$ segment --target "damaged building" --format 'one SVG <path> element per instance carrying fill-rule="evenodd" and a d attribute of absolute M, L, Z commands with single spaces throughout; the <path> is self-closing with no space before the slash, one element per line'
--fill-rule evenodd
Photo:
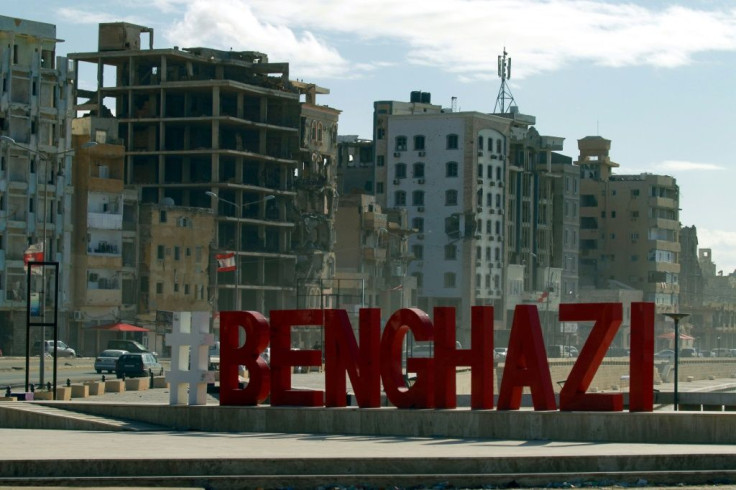
<path fill-rule="evenodd" d="M 252 51 L 223 51 L 201 47 L 153 49 L 153 29 L 126 23 L 100 24 L 98 52 L 70 54 L 76 69 L 96 72 L 97 87 L 77 87 L 77 109 L 98 117 L 115 118 L 125 148 L 124 183 L 137 191 L 142 205 L 147 203 L 213 209 L 215 225 L 210 247 L 208 296 L 214 313 L 226 310 L 256 310 L 268 316 L 270 310 L 296 307 L 298 295 L 308 299 L 322 292 L 322 284 L 334 274 L 334 216 L 337 204 L 335 168 L 339 111 L 317 103 L 316 96 L 328 94 L 329 90 L 308 83 L 289 80 L 289 63 L 271 63 L 266 54 Z M 235 253 L 235 271 L 216 272 L 215 254 Z"/>

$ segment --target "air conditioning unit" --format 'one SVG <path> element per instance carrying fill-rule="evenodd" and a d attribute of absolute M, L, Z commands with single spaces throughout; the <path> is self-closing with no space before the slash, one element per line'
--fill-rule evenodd
<path fill-rule="evenodd" d="M 393 182 L 394 185 L 399 185 L 400 183 L 400 179 L 394 179 Z"/>
<path fill-rule="evenodd" d="M 401 155 L 401 153 L 399 152 L 394 152 L 394 157 L 400 157 Z"/>
<path fill-rule="evenodd" d="M 499 187 L 503 187 L 503 182 L 499 182 L 498 185 Z"/>
<path fill-rule="evenodd" d="M 495 186 L 496 185 L 494 181 L 491 181 L 490 184 L 491 186 Z"/>
<path fill-rule="evenodd" d="M 495 155 L 491 155 L 491 159 L 496 159 L 499 158 Z"/>
<path fill-rule="evenodd" d="M 476 267 L 480 267 L 482 266 L 482 262 L 480 261 L 476 261 L 475 264 Z"/>
<path fill-rule="evenodd" d="M 425 184 L 425 179 L 419 179 L 418 182 L 418 184 Z"/>
<path fill-rule="evenodd" d="M 494 209 L 490 209 L 489 212 L 491 214 L 495 214 L 495 210 Z"/>
<path fill-rule="evenodd" d="M 498 212 L 498 214 L 502 215 L 504 214 L 504 210 L 503 209 L 499 209 Z"/>
<path fill-rule="evenodd" d="M 422 240 L 424 239 L 424 234 L 418 234 L 417 237 L 417 239 Z"/>
<path fill-rule="evenodd" d="M 417 209 L 418 212 L 422 213 L 424 212 L 424 208 L 423 206 L 419 206 Z"/>
<path fill-rule="evenodd" d="M 477 184 L 479 185 L 483 185 L 483 180 L 482 178 L 478 178 L 477 180 Z"/>
<path fill-rule="evenodd" d="M 427 155 L 426 154 L 424 151 L 420 151 L 418 154 L 419 157 L 423 157 Z"/>
<path fill-rule="evenodd" d="M 73 311 L 73 319 L 76 321 L 82 321 L 84 317 L 84 313 L 81 311 Z"/>
<path fill-rule="evenodd" d="M 483 151 L 481 150 L 478 151 L 478 156 L 483 156 Z"/>
<path fill-rule="evenodd" d="M 477 207 L 476 209 L 477 213 L 482 213 L 483 210 L 482 207 Z"/>

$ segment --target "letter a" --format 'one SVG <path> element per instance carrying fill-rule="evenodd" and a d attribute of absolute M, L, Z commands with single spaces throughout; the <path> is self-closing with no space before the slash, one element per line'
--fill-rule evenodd
<path fill-rule="evenodd" d="M 508 353 L 502 379 L 498 403 L 498 410 L 518 410 L 521 404 L 522 389 L 527 385 L 530 389 L 535 410 L 556 410 L 556 404 L 537 308 L 533 305 L 517 305 L 509 341 Z"/>

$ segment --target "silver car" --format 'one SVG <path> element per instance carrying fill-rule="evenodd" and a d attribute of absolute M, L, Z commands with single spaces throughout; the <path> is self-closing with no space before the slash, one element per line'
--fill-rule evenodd
<path fill-rule="evenodd" d="M 99 375 L 102 371 L 106 371 L 109 373 L 115 372 L 117 359 L 122 355 L 129 352 L 125 350 L 111 349 L 107 349 L 102 352 L 96 357 L 94 365 L 95 370 Z"/>

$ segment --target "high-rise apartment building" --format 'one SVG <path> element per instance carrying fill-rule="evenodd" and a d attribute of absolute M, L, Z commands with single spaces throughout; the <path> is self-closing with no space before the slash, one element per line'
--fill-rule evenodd
<path fill-rule="evenodd" d="M 644 301 L 655 302 L 658 325 L 663 326 L 662 313 L 678 311 L 678 303 L 680 263 L 679 220 L 679 189 L 673 177 L 653 174 L 627 175 L 613 175 L 613 169 L 620 166 L 609 157 L 611 141 L 599 136 L 589 136 L 577 141 L 580 153 L 577 163 L 581 172 L 580 217 L 580 279 L 587 285 L 602 287 L 611 279 L 643 291 Z"/>
<path fill-rule="evenodd" d="M 77 69 L 94 68 L 98 85 L 89 89 L 78 88 L 78 110 L 87 110 L 93 116 L 114 118 L 125 147 L 124 184 L 138 191 L 141 204 L 172 204 L 176 206 L 210 208 L 215 212 L 215 231 L 210 244 L 210 254 L 234 252 L 237 270 L 217 273 L 211 261 L 208 297 L 214 301 L 216 311 L 235 309 L 263 311 L 296 307 L 296 289 L 321 290 L 321 281 L 334 275 L 334 214 L 336 206 L 335 176 L 338 110 L 317 104 L 316 97 L 329 92 L 313 84 L 290 81 L 288 63 L 270 63 L 266 54 L 249 51 L 222 51 L 205 48 L 181 48 L 153 49 L 153 29 L 125 23 L 100 24 L 98 52 L 70 54 Z M 146 35 L 150 46 L 145 48 Z"/>
<path fill-rule="evenodd" d="M 59 263 L 59 334 L 62 339 L 68 339 L 66 316 L 71 301 L 70 288 L 71 266 L 70 246 L 71 170 L 71 120 L 73 116 L 72 85 L 74 74 L 65 58 L 56 56 L 56 27 L 50 24 L 0 16 L 0 143 L 0 348 L 6 354 L 19 354 L 25 352 L 27 280 L 23 259 L 25 250 L 32 244 L 43 244 L 45 260 Z M 46 284 L 32 285 L 32 290 L 41 291 L 44 311 L 53 308 L 52 275 L 46 274 L 43 279 Z M 38 339 L 39 329 L 33 329 L 32 338 Z"/>

